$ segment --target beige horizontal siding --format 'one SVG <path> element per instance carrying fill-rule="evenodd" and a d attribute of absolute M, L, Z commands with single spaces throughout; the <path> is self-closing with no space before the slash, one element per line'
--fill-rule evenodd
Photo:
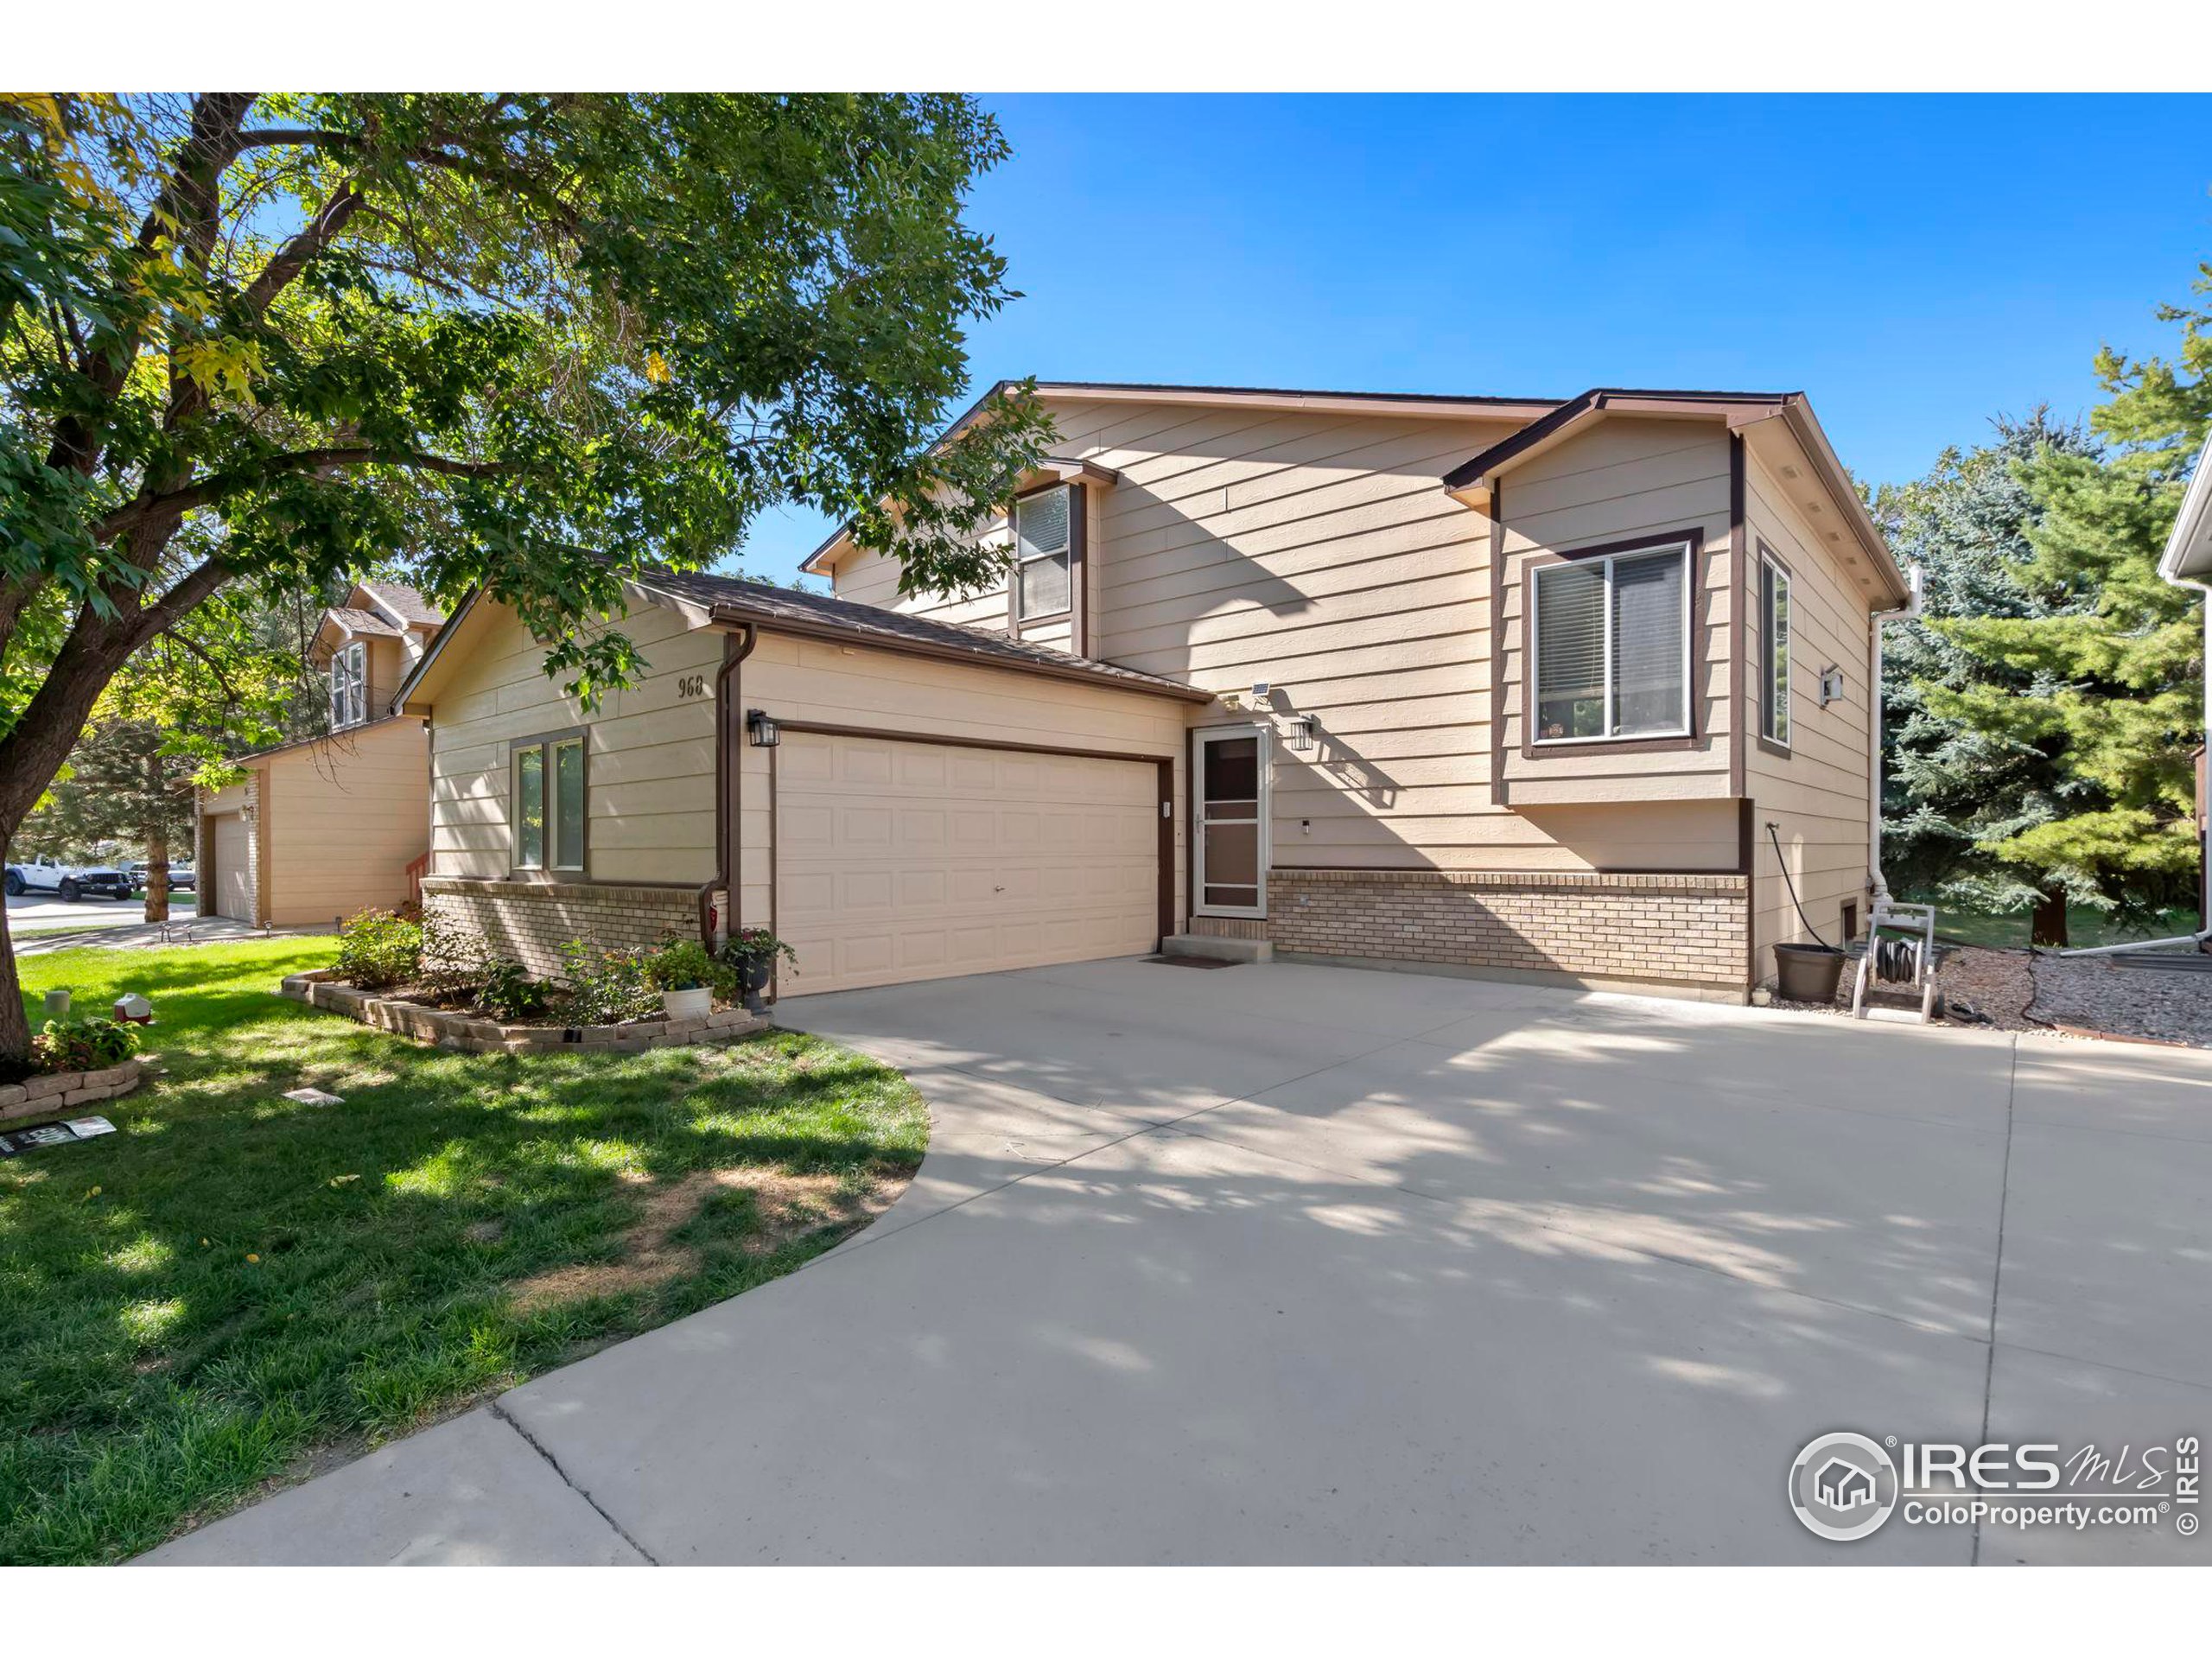
<path fill-rule="evenodd" d="M 419 722 L 402 719 L 365 728 L 270 757 L 263 799 L 268 858 L 260 875 L 260 899 L 268 921 L 280 926 L 326 925 L 367 907 L 395 907 L 410 898 L 406 868 L 426 850 L 429 836 L 427 736 Z"/>
<path fill-rule="evenodd" d="M 1763 540 L 1790 571 L 1792 620 L 1791 753 L 1779 756 L 1754 740 L 1747 746 L 1746 777 L 1757 817 L 1752 918 L 1758 977 L 1774 973 L 1773 943 L 1807 940 L 1815 929 L 1832 943 L 1839 941 L 1841 906 L 1855 899 L 1862 928 L 1866 918 L 1870 602 L 1841 567 L 1841 556 L 1815 528 L 1794 490 L 1753 454 L 1746 458 L 1746 516 L 1756 539 Z M 1743 714 L 1749 732 L 1759 732 L 1758 684 L 1764 655 L 1754 561 L 1746 570 L 1747 662 Z M 1833 664 L 1842 669 L 1846 696 L 1822 709 L 1818 700 L 1820 670 Z M 1780 873 L 1786 868 L 1813 929 L 1800 918 Z M 1764 826 L 1777 824 L 1782 863 Z M 1835 506 L 1823 503 L 1824 516 L 1834 517 Z"/>

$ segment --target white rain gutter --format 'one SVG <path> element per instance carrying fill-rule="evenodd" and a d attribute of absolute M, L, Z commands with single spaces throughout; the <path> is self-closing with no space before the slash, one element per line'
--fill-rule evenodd
<path fill-rule="evenodd" d="M 1922 567 L 1916 563 L 1904 569 L 1909 597 L 1904 607 L 1872 613 L 1871 636 L 1870 719 L 1872 728 L 1869 766 L 1868 848 L 1872 898 L 1879 904 L 1891 899 L 1881 865 L 1883 721 L 1884 702 L 1884 626 L 1889 622 L 1916 620 L 1923 613 L 1923 581 Z"/>
<path fill-rule="evenodd" d="M 2186 568 L 2193 563 L 2212 575 L 2212 439 L 2209 439 L 2196 467 L 2158 568 L 2161 577 L 2171 585 L 2195 589 L 2207 596 L 2208 615 L 2212 615 L 2212 584 Z M 2066 957 L 2099 957 L 2187 945 L 2202 949 L 2212 938 L 2212 917 L 2200 917 L 2206 925 L 2191 935 L 2061 951 Z M 2205 644 L 2205 712 L 2209 728 L 2212 728 L 2212 626 L 2207 626 Z M 2212 870 L 2212 817 L 2200 825 L 2201 855 Z M 2192 550 L 2201 556 L 2192 561 Z"/>

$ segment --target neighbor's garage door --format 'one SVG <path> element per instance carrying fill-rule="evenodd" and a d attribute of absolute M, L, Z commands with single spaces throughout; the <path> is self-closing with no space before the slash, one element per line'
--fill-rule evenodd
<path fill-rule="evenodd" d="M 788 733 L 777 755 L 777 931 L 797 949 L 798 963 L 779 981 L 787 995 L 1152 951 L 1158 942 L 1159 795 L 1156 764 L 968 748 L 881 739 Z"/>
<path fill-rule="evenodd" d="M 247 828 L 240 813 L 226 813 L 211 818 L 211 843 L 215 868 L 213 899 L 216 915 L 250 923 L 255 920 L 251 913 Z"/>

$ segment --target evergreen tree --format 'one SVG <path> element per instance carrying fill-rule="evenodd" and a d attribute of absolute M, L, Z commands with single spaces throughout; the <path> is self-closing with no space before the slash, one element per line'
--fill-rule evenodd
<path fill-rule="evenodd" d="M 2013 754 L 2040 753 L 2053 763 L 2052 811 L 2037 821 L 1987 830 L 1975 842 L 2037 887 L 2036 942 L 2064 944 L 2066 903 L 2091 904 L 2138 925 L 2190 897 L 2200 859 L 2193 823 L 2193 752 L 2202 741 L 2202 626 L 2199 595 L 2164 582 L 2156 567 L 2212 416 L 2212 309 L 2168 306 L 2158 315 L 2183 326 L 2177 358 L 2131 359 L 2107 346 L 2096 359 L 2097 375 L 2111 397 L 2091 414 L 2090 429 L 2105 447 L 2091 453 L 2047 443 L 2018 468 L 2034 510 L 2026 529 L 2030 556 L 2008 568 L 2042 613 L 1949 618 L 1934 630 L 1992 671 L 1961 686 L 1924 685 L 1926 710 Z M 2212 293 L 2212 265 L 2201 266 L 2196 292 Z M 2027 694 L 2003 675 L 2027 676 Z"/>
<path fill-rule="evenodd" d="M 2053 690 L 2036 676 L 1976 655 L 1938 631 L 1935 623 L 1970 617 L 2038 617 L 2051 614 L 2052 598 L 2023 582 L 2015 570 L 2032 556 L 2027 533 L 2037 511 L 2018 468 L 2043 450 L 2087 455 L 2093 448 L 2080 427 L 2057 423 L 2041 407 L 2023 419 L 1994 418 L 1994 442 L 1967 450 L 1948 449 L 1924 479 L 1878 491 L 1872 508 L 1901 560 L 1920 565 L 1923 578 L 1923 618 L 1891 627 L 1885 644 L 1884 867 L 1892 887 L 1903 896 L 1987 913 L 2018 911 L 2037 901 L 2037 890 L 1983 847 L 2062 816 L 2064 784 L 2056 761 L 2044 747 L 2018 745 L 1935 714 L 1927 706 L 1930 689 L 1959 691 L 1980 684 L 2012 696 L 2041 696 Z"/>

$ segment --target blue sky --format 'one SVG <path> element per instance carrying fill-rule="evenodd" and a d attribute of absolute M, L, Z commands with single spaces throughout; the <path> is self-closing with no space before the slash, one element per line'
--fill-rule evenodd
<path fill-rule="evenodd" d="M 2011 97 L 1376 98 L 988 97 L 1015 152 L 975 194 L 970 221 L 995 237 L 1025 296 L 971 335 L 977 387 L 1002 376 L 1565 397 L 1593 384 L 1807 391 L 1846 464 L 1876 482 L 1917 475 L 1948 443 L 1975 442 L 1991 415 L 2048 401 L 2070 415 L 2099 401 L 2088 361 L 2101 340 L 2135 352 L 2169 350 L 2174 331 L 2152 316 L 2158 302 L 2184 299 L 2197 263 L 2212 253 L 2212 99 Z M 741 563 L 785 577 L 829 527 L 817 515 L 788 511 L 760 522 Z"/>

